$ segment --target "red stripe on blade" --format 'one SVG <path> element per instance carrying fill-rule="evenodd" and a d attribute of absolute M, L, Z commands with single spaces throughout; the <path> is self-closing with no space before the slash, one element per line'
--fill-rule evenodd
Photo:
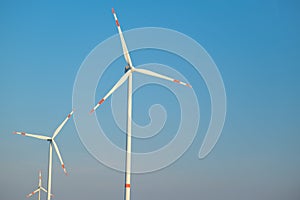
<path fill-rule="evenodd" d="M 113 15 L 115 12 L 113 7 L 112 10 Z"/>
<path fill-rule="evenodd" d="M 104 101 L 104 99 L 101 99 L 98 103 L 100 106 Z"/>
<path fill-rule="evenodd" d="M 175 79 L 174 81 L 173 79 L 173 82 L 180 83 L 180 81 Z"/>
<path fill-rule="evenodd" d="M 120 25 L 118 21 L 119 20 L 116 20 L 116 24 L 119 28 Z"/>
<path fill-rule="evenodd" d="M 25 136 L 27 134 L 25 132 L 21 132 L 21 135 Z"/>

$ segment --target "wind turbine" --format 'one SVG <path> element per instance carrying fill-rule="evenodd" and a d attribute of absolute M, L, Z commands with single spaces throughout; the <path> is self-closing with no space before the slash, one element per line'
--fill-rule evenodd
<path fill-rule="evenodd" d="M 48 191 L 47 196 L 47 200 L 50 200 L 51 198 L 51 191 L 52 173 L 52 151 L 53 145 L 60 162 L 65 174 L 67 175 L 67 171 L 66 170 L 60 153 L 57 145 L 54 139 L 56 139 L 55 138 L 66 123 L 71 117 L 72 116 L 74 111 L 72 109 L 72 112 L 68 114 L 68 115 L 65 119 L 58 127 L 54 132 L 52 137 L 44 136 L 43 135 L 31 134 L 23 132 L 14 132 L 14 134 L 19 134 L 19 135 L 31 137 L 47 141 L 49 142 L 49 152 L 48 171 L 48 184 L 47 189 Z"/>
<path fill-rule="evenodd" d="M 115 12 L 112 7 L 112 12 L 116 23 L 120 38 L 124 57 L 128 65 L 125 68 L 125 74 L 121 78 L 105 96 L 98 102 L 90 112 L 93 113 L 109 96 L 127 80 L 128 80 L 128 84 L 127 117 L 127 131 L 126 150 L 126 154 L 125 185 L 125 200 L 130 200 L 131 178 L 131 136 L 132 114 L 132 73 L 137 72 L 143 74 L 170 81 L 186 86 L 191 87 L 191 85 L 169 77 L 149 70 L 136 68 L 133 66 L 124 38 L 120 25 Z"/>
<path fill-rule="evenodd" d="M 26 196 L 28 198 L 32 196 L 36 193 L 38 192 L 38 200 L 40 200 L 40 192 L 43 191 L 47 193 L 47 190 L 43 187 L 42 186 L 42 178 L 41 169 L 39 172 L 39 180 L 38 187 L 37 189 Z M 53 196 L 52 193 L 51 196 Z"/>

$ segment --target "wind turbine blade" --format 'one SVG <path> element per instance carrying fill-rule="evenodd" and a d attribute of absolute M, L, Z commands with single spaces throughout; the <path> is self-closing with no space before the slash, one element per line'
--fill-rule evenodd
<path fill-rule="evenodd" d="M 46 194 L 47 192 L 47 191 L 44 187 L 40 187 L 40 189 L 44 191 Z"/>
<path fill-rule="evenodd" d="M 44 191 L 46 194 L 47 192 L 47 191 L 44 187 L 40 187 L 40 189 Z M 54 194 L 49 195 L 52 197 L 54 197 Z"/>
<path fill-rule="evenodd" d="M 41 170 L 39 172 L 39 187 L 41 187 L 42 183 L 42 179 Z"/>
<path fill-rule="evenodd" d="M 60 162 L 65 174 L 68 175 L 63 162 L 62 158 L 57 145 L 55 141 L 53 139 L 52 142 L 54 146 L 56 152 L 60 161 Z"/>
<path fill-rule="evenodd" d="M 39 191 L 41 189 L 38 189 L 36 190 L 31 193 L 25 196 L 28 198 L 30 197 Z"/>
<path fill-rule="evenodd" d="M 53 140 L 58 134 L 63 127 L 69 119 L 70 119 L 74 112 L 74 110 L 72 110 L 65 119 L 58 127 L 55 131 L 52 137 Z"/>
<path fill-rule="evenodd" d="M 113 87 L 98 103 L 90 112 L 91 113 L 93 113 L 107 98 L 118 88 L 125 82 L 128 77 L 132 72 L 131 70 L 130 70 L 126 72 L 121 78 Z"/>
<path fill-rule="evenodd" d="M 47 140 L 52 139 L 50 137 L 41 135 L 31 134 L 23 132 L 13 132 L 14 134 L 18 134 L 19 135 L 31 137 L 43 140 Z"/>
<path fill-rule="evenodd" d="M 123 34 L 118 20 L 117 17 L 116 12 L 115 14 L 114 8 L 112 8 L 112 12 L 114 16 L 114 17 L 118 30 L 121 42 L 124 56 L 126 61 L 131 68 L 132 66 L 132 62 L 127 48 Z"/>
<path fill-rule="evenodd" d="M 134 68 L 134 71 L 144 74 L 151 76 L 152 76 L 163 79 L 177 83 L 188 87 L 192 88 L 192 86 L 190 84 L 186 83 L 180 81 L 169 77 L 164 75 L 159 74 L 155 72 L 149 71 L 151 70 L 142 69 Z"/>

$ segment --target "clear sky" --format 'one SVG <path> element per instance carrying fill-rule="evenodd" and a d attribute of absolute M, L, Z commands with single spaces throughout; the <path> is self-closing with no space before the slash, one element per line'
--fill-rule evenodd
<path fill-rule="evenodd" d="M 222 199 L 245 200 L 300 200 L 300 116 L 300 68 L 300 4 L 297 0 L 227 1 L 190 0 L 180 1 L 52 1 L 47 2 L 35 1 L 9 1 L 5 0 L 0 2 L 0 89 L 1 93 L 0 160 L 0 200 L 26 199 L 25 195 L 34 190 L 38 183 L 38 170 L 42 169 L 44 179 L 43 184 L 46 188 L 48 145 L 44 142 L 11 134 L 15 130 L 50 135 L 72 108 L 72 93 L 76 75 L 84 59 L 99 43 L 116 34 L 117 30 L 111 11 L 112 6 L 116 11 L 123 30 L 144 27 L 164 27 L 184 33 L 195 40 L 205 48 L 217 65 L 224 81 L 227 97 L 227 114 L 226 121 L 220 140 L 206 159 L 198 160 L 198 153 L 204 137 L 202 130 L 206 129 L 209 118 L 209 108 L 201 106 L 201 120 L 199 132 L 192 145 L 184 155 L 169 167 L 152 173 L 135 175 L 132 178 L 132 199 L 150 200 L 155 199 L 195 199 L 218 200 Z M 74 121 L 70 120 L 56 140 L 70 175 L 65 177 L 55 154 L 53 158 L 53 191 L 56 199 L 123 199 L 124 175 L 103 165 L 91 156 L 82 143 L 76 130 Z M 144 125 L 149 119 L 143 102 L 164 104 L 170 120 L 166 122 L 166 132 L 171 131 L 178 126 L 176 104 L 172 107 L 167 101 L 173 101 L 173 96 L 161 87 L 144 88 L 148 95 L 136 93 L 135 121 Z M 120 59 L 116 63 L 121 65 L 117 73 L 110 69 L 105 80 L 107 84 L 100 83 L 97 90 L 95 102 L 114 84 L 123 73 L 124 60 Z M 146 53 L 137 53 L 132 55 L 133 61 L 140 65 L 155 60 L 147 58 Z M 207 92 L 202 92 L 196 85 L 197 98 L 204 97 L 204 104 L 209 106 Z M 102 112 L 97 110 L 98 117 L 111 116 L 108 101 Z M 166 142 L 173 136 L 168 135 L 158 144 L 152 141 L 148 148 L 152 150 Z M 150 102 L 150 94 L 156 94 L 166 100 Z M 200 82 L 199 77 L 186 76 L 189 82 L 195 85 Z M 121 147 L 125 142 L 122 137 L 111 139 Z M 158 63 L 163 61 L 163 54 L 158 57 Z M 148 142 L 135 145 L 137 152 L 139 146 Z M 116 127 L 105 127 L 114 131 Z M 173 58 L 167 55 L 165 60 Z"/>

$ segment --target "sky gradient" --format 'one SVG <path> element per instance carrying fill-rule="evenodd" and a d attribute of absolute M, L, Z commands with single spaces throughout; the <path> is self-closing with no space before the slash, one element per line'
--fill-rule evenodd
<path fill-rule="evenodd" d="M 300 200 L 300 194 L 300 119 L 299 115 L 300 111 L 300 54 L 300 4 L 297 0 L 230 1 L 128 1 L 53 1 L 49 2 L 31 1 L 5 1 L 0 2 L 0 55 L 1 124 L 0 155 L 0 199 L 6 200 L 25 199 L 25 195 L 34 190 L 38 183 L 38 170 L 43 170 L 43 186 L 46 187 L 47 173 L 48 145 L 44 142 L 11 134 L 14 130 L 50 135 L 72 109 L 72 95 L 75 78 L 81 64 L 88 54 L 101 42 L 118 33 L 110 8 L 115 7 L 123 31 L 143 27 L 164 27 L 184 33 L 195 40 L 205 48 L 217 65 L 224 81 L 227 97 L 227 115 L 225 125 L 219 141 L 209 156 L 202 160 L 198 159 L 199 148 L 202 142 L 209 118 L 209 97 L 201 79 L 197 77 L 186 77 L 192 85 L 199 83 L 196 93 L 201 102 L 201 125 L 197 136 L 188 151 L 178 160 L 169 167 L 153 173 L 132 175 L 132 200 L 139 199 L 147 200 L 158 199 L 221 200 L 225 199 L 242 200 Z M 53 191 L 56 199 L 123 199 L 124 174 L 104 166 L 91 156 L 80 141 L 73 120 L 70 120 L 56 140 L 70 176 L 65 177 L 55 153 L 53 157 Z M 137 92 L 134 110 L 137 122 L 143 124 L 148 122 L 147 109 L 143 110 L 145 104 L 161 103 L 169 111 L 166 132 L 171 133 L 178 122 L 176 104 L 167 104 L 175 98 L 162 88 L 154 86 L 146 89 L 147 95 Z M 121 57 L 113 65 L 120 68 L 116 72 L 110 68 L 105 78 L 106 84 L 99 83 L 95 101 L 108 91 L 123 73 L 125 62 Z M 157 54 L 157 64 L 165 62 L 180 70 L 172 56 L 153 52 L 151 58 L 147 57 L 147 52 L 137 52 L 132 54 L 133 62 L 139 65 L 154 61 Z M 102 111 L 97 111 L 97 117 L 110 116 L 109 101 Z M 154 149 L 173 137 L 168 134 L 159 144 L 153 143 L 147 148 Z M 152 92 L 164 97 L 161 102 L 149 101 Z M 123 146 L 125 141 L 117 137 L 111 136 L 118 145 Z M 190 73 L 189 69 L 182 73 Z"/>

